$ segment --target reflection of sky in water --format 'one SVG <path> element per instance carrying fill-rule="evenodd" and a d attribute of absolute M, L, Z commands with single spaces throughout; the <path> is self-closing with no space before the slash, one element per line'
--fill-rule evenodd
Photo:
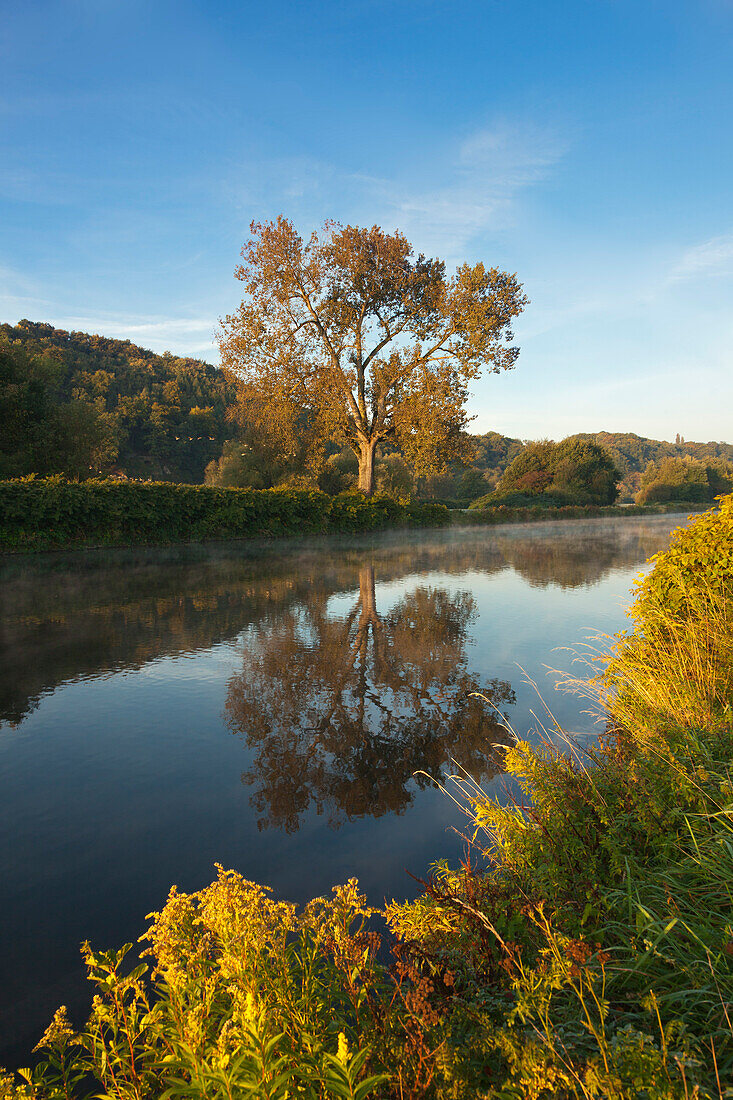
<path fill-rule="evenodd" d="M 533 678 L 557 718 L 568 730 L 592 732 L 593 723 L 576 697 L 556 693 L 544 665 L 568 669 L 571 654 L 554 650 L 624 628 L 630 583 L 646 557 L 665 546 L 674 521 L 628 519 L 612 524 L 405 536 L 313 548 L 307 556 L 271 546 L 258 555 L 237 546 L 195 560 L 143 551 L 137 559 L 99 558 L 14 562 L 3 589 L 2 667 L 7 669 L 0 691 L 5 724 L 0 731 L 0 874 L 5 892 L 0 918 L 0 1029 L 10 1058 L 26 1054 L 57 1004 L 83 1005 L 85 994 L 76 948 L 85 937 L 102 948 L 135 939 L 144 926 L 144 914 L 161 905 L 172 882 L 189 891 L 211 881 L 215 860 L 273 887 L 278 895 L 302 901 L 355 874 L 374 901 L 416 891 L 405 870 L 422 876 L 437 857 L 459 858 L 463 844 L 449 828 L 462 822 L 452 802 L 432 788 L 417 791 L 401 813 L 341 818 L 337 829 L 311 805 L 300 816 L 297 831 L 259 827 L 243 775 L 255 765 L 258 750 L 230 731 L 224 709 L 234 680 L 244 674 L 257 638 L 263 645 L 290 615 L 300 643 L 309 642 L 309 616 L 321 609 L 328 623 L 345 622 L 360 600 L 359 570 L 374 564 L 376 609 L 380 621 L 396 620 L 421 589 L 439 593 L 449 611 L 470 593 L 476 608 L 457 629 L 456 651 L 479 686 L 495 679 L 510 681 L 518 701 L 508 709 L 513 728 L 525 735 L 543 706 L 518 666 Z M 400 621 L 390 627 L 395 638 L 407 639 Z"/>

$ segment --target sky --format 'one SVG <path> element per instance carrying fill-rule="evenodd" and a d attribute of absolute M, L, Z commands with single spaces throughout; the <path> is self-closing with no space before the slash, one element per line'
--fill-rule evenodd
<path fill-rule="evenodd" d="M 0 321 L 43 320 L 65 329 L 97 333 L 218 363 L 216 323 L 241 301 L 241 285 L 232 277 L 251 221 L 287 215 L 305 235 L 329 220 L 403 230 L 417 251 L 442 258 L 449 266 L 480 261 L 516 273 L 531 301 L 515 328 L 521 353 L 515 370 L 475 382 L 469 406 L 474 431 L 494 430 L 524 439 L 564 436 L 579 431 L 627 431 L 662 439 L 733 440 L 733 0 L 155 0 L 0 1 Z"/>

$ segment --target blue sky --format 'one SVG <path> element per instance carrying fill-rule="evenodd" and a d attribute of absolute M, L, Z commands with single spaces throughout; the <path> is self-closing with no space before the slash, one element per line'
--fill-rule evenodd
<path fill-rule="evenodd" d="M 605 429 L 666 438 L 733 439 L 733 0 L 322 0 L 318 2 L 78 0 L 3 2 L 0 38 L 0 321 L 39 320 L 218 361 L 213 335 L 218 319 L 241 298 L 233 273 L 250 221 L 286 213 L 304 233 L 328 219 L 402 229 L 417 249 L 455 263 L 480 260 L 517 272 L 532 300 L 516 329 L 521 353 L 516 371 L 478 381 L 471 402 L 475 428 L 531 438 Z"/>

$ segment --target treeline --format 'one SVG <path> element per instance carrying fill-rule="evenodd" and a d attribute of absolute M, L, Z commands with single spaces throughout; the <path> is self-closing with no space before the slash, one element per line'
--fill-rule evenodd
<path fill-rule="evenodd" d="M 227 421 L 227 410 L 234 402 L 234 388 L 219 369 L 195 359 L 156 354 L 131 343 L 79 332 L 65 332 L 50 325 L 22 320 L 16 325 L 0 325 L 0 413 L 4 428 L 0 442 L 0 477 L 61 473 L 84 478 L 116 471 L 130 477 L 201 483 L 206 465 L 221 454 L 223 444 L 233 430 Z"/>
<path fill-rule="evenodd" d="M 125 341 L 57 329 L 50 325 L 23 320 L 16 325 L 0 325 L 0 414 L 4 428 L 0 441 L 0 478 L 58 474 L 79 478 L 110 476 L 244 488 L 316 488 L 333 496 L 356 489 L 358 474 L 357 458 L 349 448 L 327 447 L 320 469 L 314 472 L 298 449 L 258 437 L 236 402 L 236 387 L 222 370 L 195 359 L 156 354 Z M 589 467 L 582 450 L 590 444 L 602 448 L 604 458 L 593 458 L 594 476 L 608 479 L 611 464 L 617 471 L 618 500 L 625 503 L 705 502 L 733 488 L 733 444 L 716 442 L 659 441 L 627 433 L 580 433 L 556 445 L 548 441 L 532 442 L 489 432 L 471 437 L 466 460 L 432 476 L 417 478 L 396 446 L 383 443 L 376 457 L 376 491 L 400 499 L 419 497 L 464 507 L 497 491 L 504 496 L 518 471 L 530 474 L 538 456 L 559 445 Z M 589 489 L 567 475 L 571 463 L 566 452 L 559 471 L 542 487 L 512 484 L 511 492 L 531 499 L 514 504 L 543 502 L 555 506 L 609 503 L 607 485 Z"/>

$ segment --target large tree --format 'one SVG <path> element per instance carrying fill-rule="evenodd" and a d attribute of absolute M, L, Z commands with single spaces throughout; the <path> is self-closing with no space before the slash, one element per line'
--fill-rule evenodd
<path fill-rule="evenodd" d="M 253 223 L 236 275 L 244 284 L 246 295 L 238 310 L 222 320 L 219 340 L 223 366 L 237 378 L 242 419 L 277 440 L 285 453 L 296 453 L 307 440 L 308 461 L 316 464 L 327 438 L 350 445 L 359 460 L 359 488 L 368 495 L 373 491 L 375 450 L 380 440 L 393 438 L 418 474 L 434 473 L 465 450 L 466 403 L 469 383 L 484 369 L 497 372 L 513 367 L 519 350 L 511 345 L 513 320 L 528 302 L 515 276 L 483 264 L 463 265 L 448 279 L 442 261 L 415 254 L 403 234 L 328 223 L 305 242 L 290 221 L 281 216 L 275 222 Z"/>

